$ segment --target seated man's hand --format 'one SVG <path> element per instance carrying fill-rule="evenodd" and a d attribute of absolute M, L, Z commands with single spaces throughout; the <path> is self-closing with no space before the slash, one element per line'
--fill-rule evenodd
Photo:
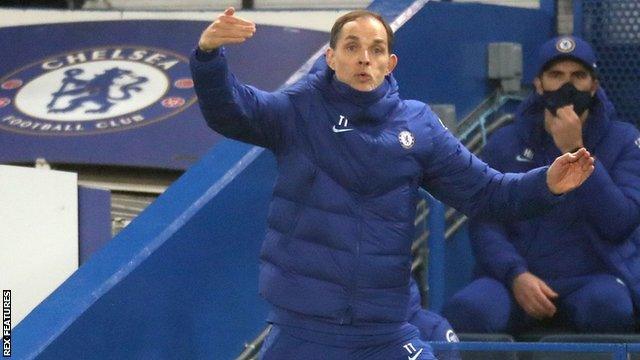
<path fill-rule="evenodd" d="M 549 133 L 551 135 L 556 146 L 563 154 L 577 148 L 583 147 L 582 128 L 582 122 L 573 109 L 573 104 L 559 108 L 556 112 L 557 116 L 553 116 L 547 109 L 545 112 L 545 127 Z"/>
<path fill-rule="evenodd" d="M 219 15 L 216 20 L 203 31 L 199 40 L 198 46 L 201 50 L 208 51 L 216 49 L 225 44 L 240 43 L 253 36 L 256 30 L 255 24 L 251 22 L 235 16 L 235 11 L 233 7 L 228 7 L 224 13 Z"/>
<path fill-rule="evenodd" d="M 573 153 L 566 153 L 556 158 L 547 171 L 547 185 L 552 193 L 558 195 L 568 192 L 578 187 L 590 176 L 594 169 L 594 159 L 585 148 L 582 148 Z"/>
<path fill-rule="evenodd" d="M 525 272 L 517 276 L 514 280 L 512 286 L 512 290 L 515 298 L 518 303 L 528 315 L 534 318 L 539 319 L 549 318 L 553 317 L 557 309 L 552 300 L 556 299 L 558 294 L 554 291 L 541 279 L 529 272 Z"/>

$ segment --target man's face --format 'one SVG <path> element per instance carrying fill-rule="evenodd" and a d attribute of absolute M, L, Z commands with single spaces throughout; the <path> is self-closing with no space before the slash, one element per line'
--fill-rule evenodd
<path fill-rule="evenodd" d="M 579 91 L 589 91 L 592 96 L 595 94 L 598 84 L 597 80 L 593 78 L 588 70 L 581 63 L 568 59 L 558 62 L 542 73 L 542 75 L 534 79 L 534 83 L 537 93 L 541 94 L 545 91 L 554 91 L 558 89 L 567 82 L 571 82 Z"/>
<path fill-rule="evenodd" d="M 367 17 L 361 17 L 347 23 L 342 27 L 335 45 L 335 49 L 329 48 L 326 53 L 327 63 L 335 72 L 337 79 L 360 91 L 372 91 L 382 83 L 386 75 L 393 71 L 397 63 L 397 57 L 389 53 L 387 39 L 387 35 L 384 25 L 375 18 Z"/>

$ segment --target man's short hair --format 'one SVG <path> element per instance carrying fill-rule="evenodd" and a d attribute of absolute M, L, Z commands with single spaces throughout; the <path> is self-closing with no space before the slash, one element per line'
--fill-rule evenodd
<path fill-rule="evenodd" d="M 331 30 L 330 40 L 330 44 L 329 44 L 332 49 L 335 49 L 338 37 L 344 25 L 349 22 L 353 21 L 359 18 L 368 17 L 373 18 L 381 22 L 385 28 L 387 35 L 387 44 L 389 54 L 392 50 L 393 40 L 393 31 L 388 23 L 384 19 L 380 14 L 367 10 L 356 10 L 348 13 L 338 18 L 335 22 Z"/>

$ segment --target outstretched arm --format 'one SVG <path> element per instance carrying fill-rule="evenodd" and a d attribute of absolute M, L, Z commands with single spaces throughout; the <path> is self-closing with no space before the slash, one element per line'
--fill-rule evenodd
<path fill-rule="evenodd" d="M 251 37 L 256 31 L 255 24 L 235 16 L 234 8 L 229 8 L 204 30 L 199 40 L 198 47 L 191 56 L 190 65 L 196 92 L 203 115 L 209 126 L 217 132 L 230 138 L 273 149 L 278 145 L 282 130 L 281 122 L 287 117 L 282 114 L 288 109 L 288 97 L 281 92 L 271 93 L 240 83 L 228 68 L 223 45 L 241 43 Z"/>
<path fill-rule="evenodd" d="M 570 191 L 580 185 L 593 171 L 593 160 L 585 149 L 573 154 L 566 154 L 557 159 L 550 168 L 544 167 L 535 169 L 523 174 L 503 174 L 491 168 L 480 160 L 467 149 L 437 121 L 436 117 L 427 108 L 425 116 L 431 125 L 431 149 L 425 151 L 424 164 L 424 178 L 423 185 L 434 195 L 446 203 L 469 215 L 505 220 L 510 219 L 522 219 L 541 214 L 558 200 L 555 195 Z"/>

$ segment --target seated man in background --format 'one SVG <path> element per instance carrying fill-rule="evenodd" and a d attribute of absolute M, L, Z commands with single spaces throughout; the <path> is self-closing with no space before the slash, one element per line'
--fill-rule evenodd
<path fill-rule="evenodd" d="M 632 332 L 637 328 L 640 299 L 640 189 L 640 133 L 632 125 L 616 120 L 615 109 L 599 85 L 596 72 L 596 57 L 590 45 L 577 37 L 558 37 L 544 44 L 539 50 L 538 73 L 534 81 L 535 91 L 518 109 L 514 123 L 497 131 L 483 151 L 483 158 L 489 165 L 502 172 L 521 172 L 550 163 L 557 155 L 585 146 L 596 159 L 595 171 L 582 187 L 567 195 L 564 202 L 545 215 L 525 221 L 512 222 L 470 221 L 470 235 L 480 277 L 454 295 L 445 307 L 444 314 L 458 332 L 504 332 L 515 333 L 542 326 L 559 326 L 581 332 L 618 333 Z"/>

